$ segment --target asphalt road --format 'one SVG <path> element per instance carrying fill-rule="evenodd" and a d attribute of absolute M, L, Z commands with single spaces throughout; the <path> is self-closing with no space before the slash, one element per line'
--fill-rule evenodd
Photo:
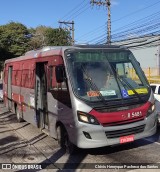
<path fill-rule="evenodd" d="M 21 123 L 17 123 L 15 115 L 7 110 L 1 102 L 0 107 L 0 163 L 6 164 L 9 163 L 28 163 L 43 164 L 43 169 L 29 170 L 32 171 L 95 171 L 106 171 L 106 168 L 107 165 L 113 165 L 117 163 L 118 165 L 130 163 L 130 164 L 139 163 L 139 164 L 148 163 L 154 164 L 159 163 L 160 166 L 160 128 L 159 126 L 157 132 L 154 136 L 136 141 L 132 143 L 115 146 L 111 147 L 107 147 L 94 149 L 79 149 L 76 155 L 68 155 L 62 150 L 58 148 L 56 140 L 45 134 L 40 132 L 37 128 L 26 122 Z M 107 169 L 107 171 L 144 171 L 143 169 L 136 169 L 132 168 L 126 169 L 110 168 L 112 169 Z M 0 170 L 1 171 L 24 171 L 15 166 L 15 170 Z M 159 171 L 159 170 L 150 169 L 146 169 L 145 171 Z M 38 169 L 42 166 L 37 166 Z M 160 102 L 156 104 L 159 106 Z"/>

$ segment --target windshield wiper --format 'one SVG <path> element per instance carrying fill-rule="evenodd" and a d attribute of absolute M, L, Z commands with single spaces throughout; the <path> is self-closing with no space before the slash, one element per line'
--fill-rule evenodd
<path fill-rule="evenodd" d="M 109 103 L 106 103 L 106 101 L 100 92 L 100 91 L 96 85 L 92 80 L 92 79 L 89 75 L 87 71 L 84 67 L 84 65 L 81 65 L 82 72 L 84 73 L 86 77 L 85 80 L 89 83 L 91 88 L 96 91 L 98 92 L 98 97 L 97 98 L 101 100 L 102 100 L 102 101 L 105 105 Z"/>
<path fill-rule="evenodd" d="M 111 64 L 112 69 L 113 69 L 116 76 L 119 80 L 125 89 L 126 85 L 134 92 L 137 97 L 138 97 L 139 101 L 143 102 L 142 98 L 141 97 L 132 86 L 132 85 L 128 83 L 125 79 L 125 78 L 120 77 L 118 73 L 117 73 L 115 69 Z M 123 96 L 122 95 L 122 97 L 123 97 Z"/>

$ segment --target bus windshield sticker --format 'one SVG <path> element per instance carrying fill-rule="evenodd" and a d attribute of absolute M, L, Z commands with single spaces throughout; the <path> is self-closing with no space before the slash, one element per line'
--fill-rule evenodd
<path fill-rule="evenodd" d="M 88 91 L 87 93 L 88 97 L 98 97 L 100 95 L 99 91 Z"/>
<path fill-rule="evenodd" d="M 129 96 L 127 90 L 124 89 L 122 90 L 121 91 L 123 98 L 128 98 Z"/>
<path fill-rule="evenodd" d="M 115 90 L 107 90 L 105 91 L 91 91 L 87 92 L 88 97 L 96 97 L 100 96 L 100 94 L 103 96 L 115 96 L 116 94 Z"/>
<path fill-rule="evenodd" d="M 140 89 L 135 89 L 135 91 L 139 94 L 147 94 L 148 92 L 147 88 L 138 88 Z M 132 90 L 128 90 L 128 95 L 132 95 L 135 94 Z"/>
<path fill-rule="evenodd" d="M 115 96 L 116 94 L 115 90 L 106 90 L 104 91 L 100 91 L 101 95 L 104 96 Z"/>

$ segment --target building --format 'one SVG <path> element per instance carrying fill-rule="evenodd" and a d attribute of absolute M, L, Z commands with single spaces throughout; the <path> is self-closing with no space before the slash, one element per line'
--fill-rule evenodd
<path fill-rule="evenodd" d="M 137 37 L 131 38 L 116 42 L 114 42 L 114 44 L 119 45 L 127 46 L 132 52 L 140 63 L 140 64 L 146 75 L 156 76 L 160 76 L 160 35 L 149 35 L 147 36 Z M 150 75 L 149 73 L 150 71 Z"/>

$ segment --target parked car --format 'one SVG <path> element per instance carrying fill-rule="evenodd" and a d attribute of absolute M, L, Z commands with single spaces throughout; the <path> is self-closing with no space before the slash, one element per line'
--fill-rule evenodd
<path fill-rule="evenodd" d="M 154 94 L 155 99 L 159 101 L 160 103 L 160 84 L 150 84 L 151 87 Z"/>
<path fill-rule="evenodd" d="M 160 84 L 153 84 L 155 83 L 151 84 L 150 85 L 154 94 L 154 96 L 156 100 L 155 104 L 157 113 L 158 113 L 158 118 L 159 124 L 160 126 Z"/>

